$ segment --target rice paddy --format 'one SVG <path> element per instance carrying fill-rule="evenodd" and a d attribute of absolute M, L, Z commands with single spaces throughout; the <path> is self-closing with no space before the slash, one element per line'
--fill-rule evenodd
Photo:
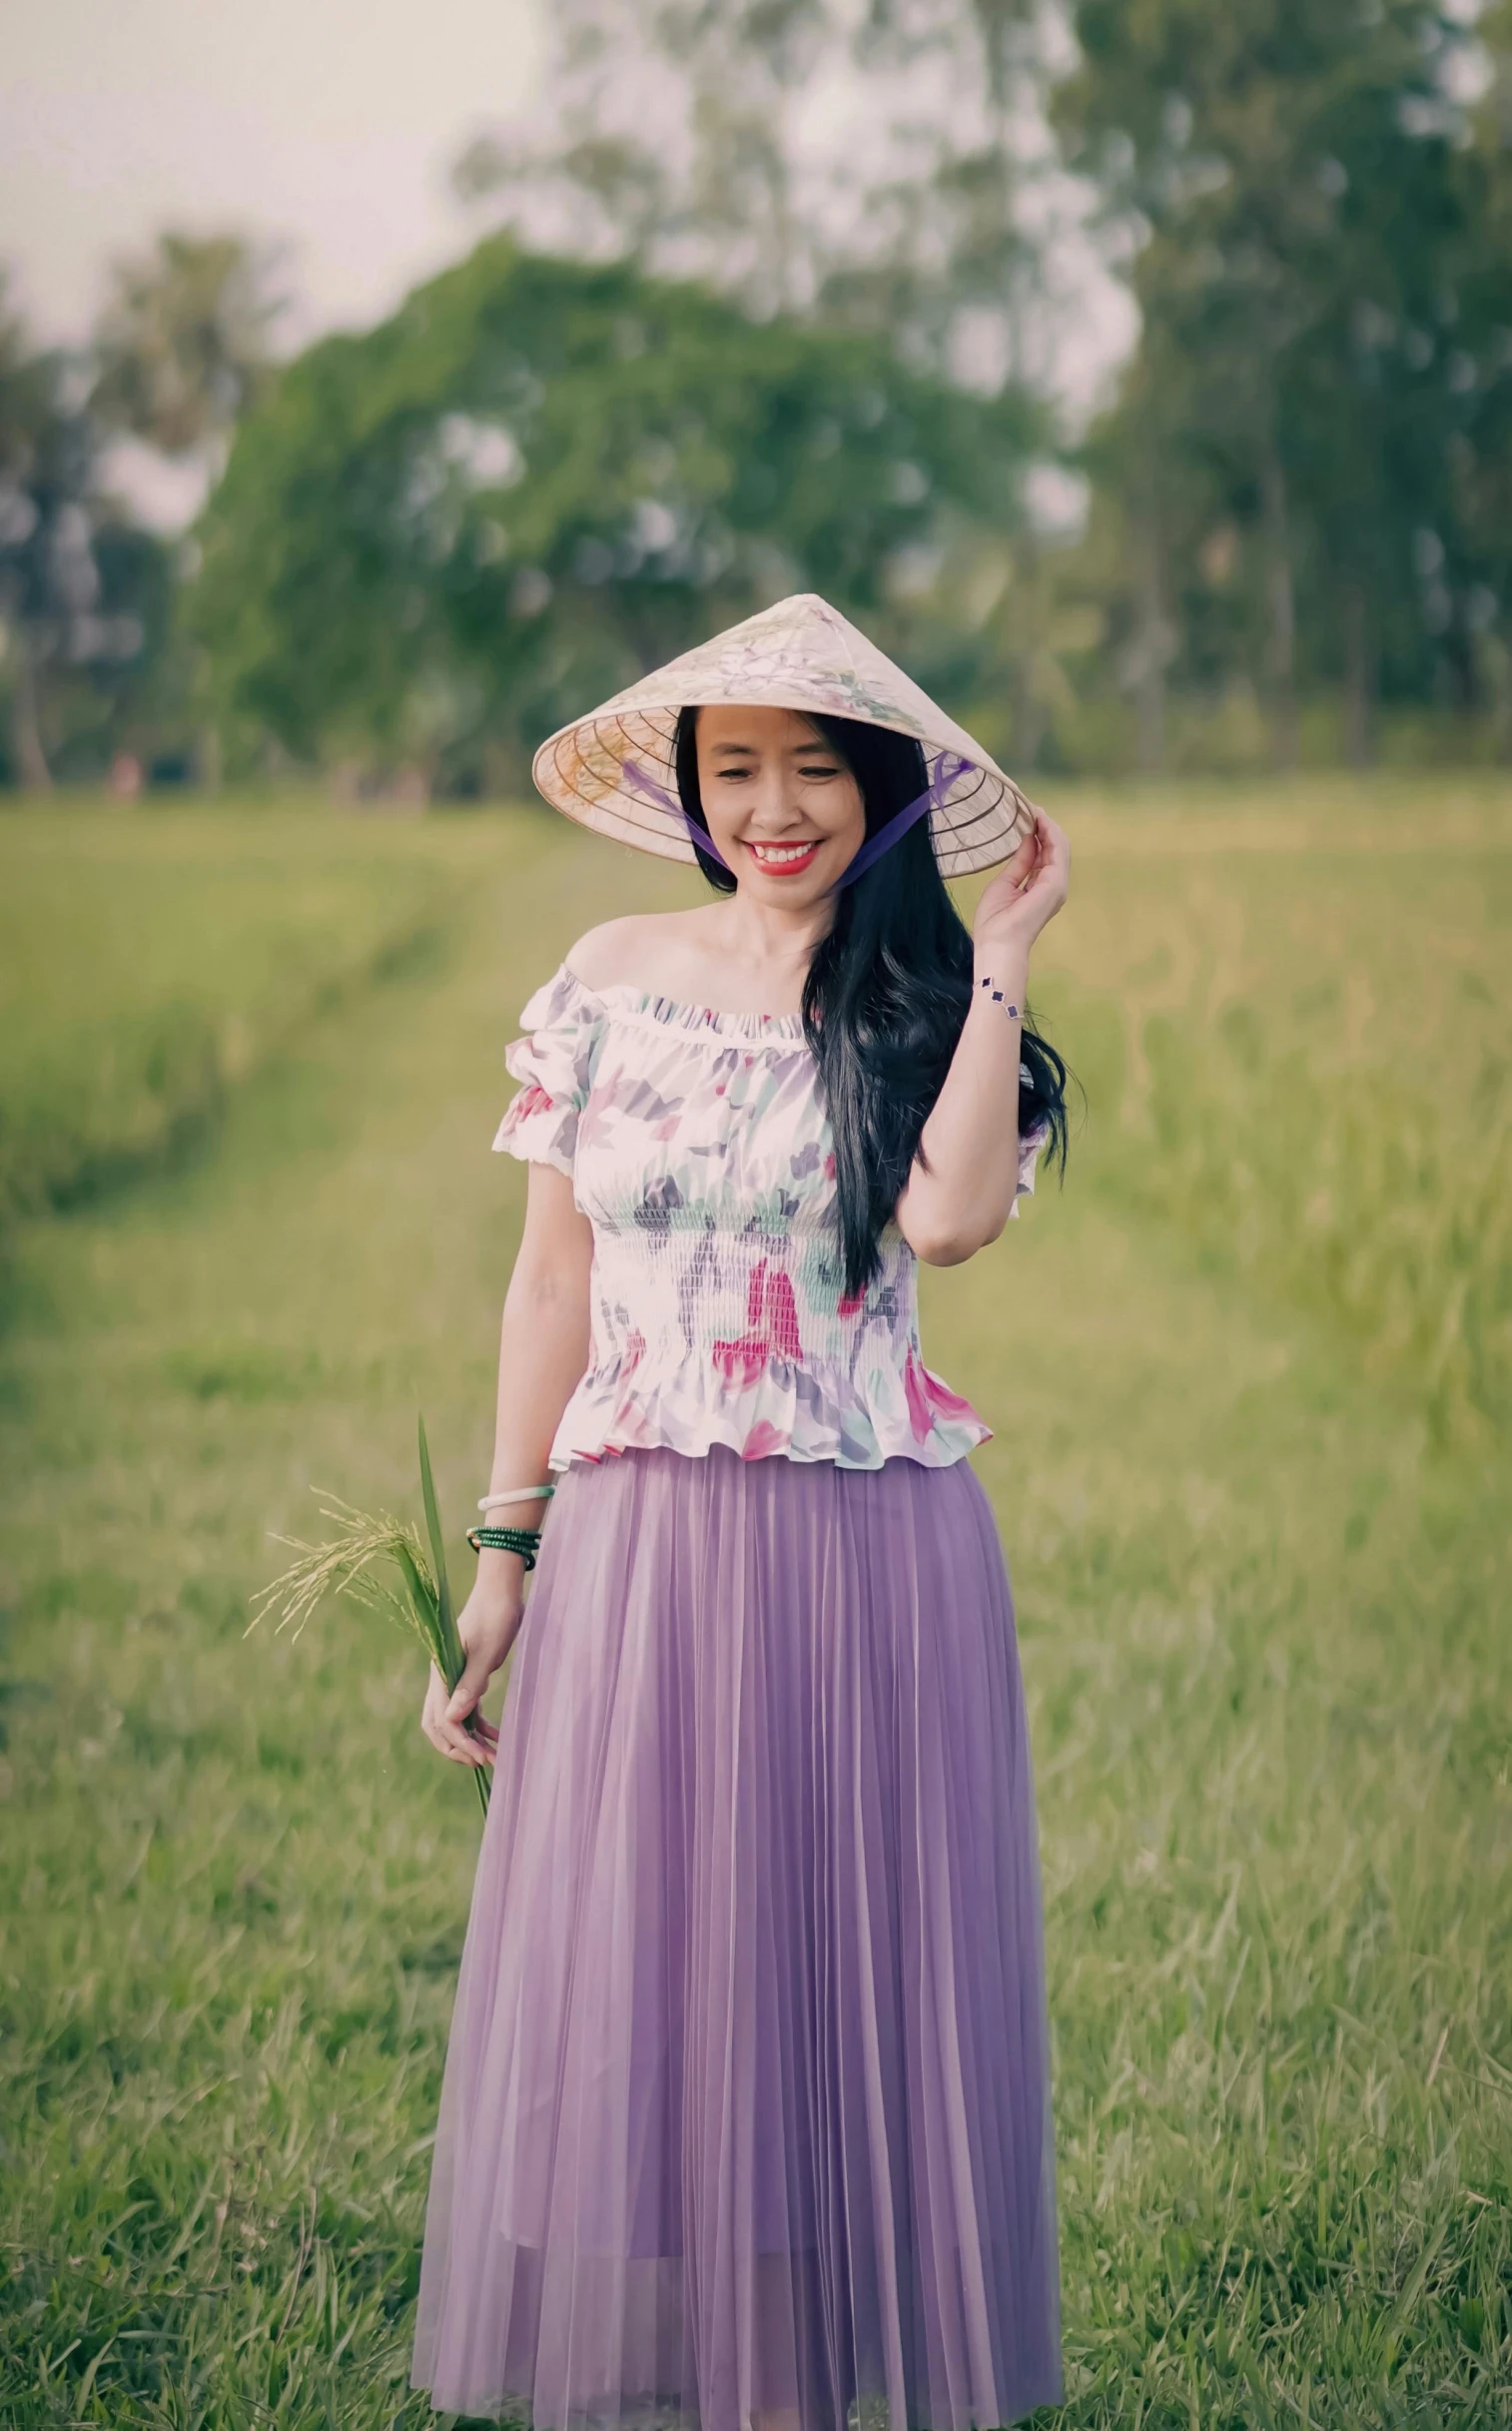
<path fill-rule="evenodd" d="M 1068 2397 L 1067 2427 L 1501 2426 L 1512 2420 L 1512 1646 L 1505 1588 L 1512 1355 L 1509 1075 L 1512 795 L 1469 782 L 1435 799 L 1340 784 L 1176 800 L 1069 798 L 1074 903 L 1047 939 L 1036 1000 L 1088 1093 L 1070 1169 L 971 1266 L 925 1277 L 926 1352 L 998 1430 L 980 1455 L 1013 1570 L 1037 1761 L 1054 2030 Z M 583 927 L 622 908 L 693 897 L 681 876 L 524 813 L 380 822 L 235 804 L 121 814 L 84 804 L 0 818 L 3 923 L 0 1723 L 0 2418 L 41 2426 L 418 2426 L 407 2349 L 430 2128 L 478 1826 L 473 1795 L 419 1738 L 420 1658 L 385 1622 L 329 1605 L 296 1638 L 246 1631 L 255 1598 L 318 1518 L 314 1487 L 415 1519 L 414 1411 L 424 1408 L 443 1511 L 460 1515 L 487 1460 L 497 1311 L 522 1207 L 521 1169 L 487 1155 L 519 1004 Z"/>

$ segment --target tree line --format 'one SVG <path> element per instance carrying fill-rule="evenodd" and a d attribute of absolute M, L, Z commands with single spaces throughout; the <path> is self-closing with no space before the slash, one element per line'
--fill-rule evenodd
<path fill-rule="evenodd" d="M 558 0 L 547 108 L 471 144 L 456 179 L 506 224 L 366 336 L 331 338 L 274 367 L 268 270 L 245 246 L 167 239 L 152 260 L 124 267 L 88 354 L 39 356 L 0 314 L 0 661 L 12 780 L 88 772 L 121 747 L 204 771 L 325 767 L 345 786 L 471 792 L 517 787 L 534 741 L 575 706 L 787 588 L 817 587 L 863 620 L 1013 764 L 1080 770 L 1512 754 L 1512 0 L 1081 0 L 1050 12 L 1025 0 L 709 0 L 678 10 Z M 1055 392 L 1080 305 L 1063 269 L 1070 240 L 1099 248 L 1137 306 L 1137 336 L 1104 409 L 1072 430 Z M 109 435 L 125 430 L 217 473 L 190 545 L 171 549 L 133 527 L 101 482 Z M 1047 469 L 1082 485 L 1078 519 L 1045 517 Z"/>

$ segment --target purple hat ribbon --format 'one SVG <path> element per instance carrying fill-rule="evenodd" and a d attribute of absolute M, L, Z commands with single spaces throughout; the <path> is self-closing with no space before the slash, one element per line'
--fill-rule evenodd
<path fill-rule="evenodd" d="M 863 875 L 919 820 L 943 805 L 952 787 L 972 763 L 954 752 L 942 752 L 929 788 L 903 808 L 865 841 L 838 881 L 838 887 L 846 887 Z"/>
<path fill-rule="evenodd" d="M 683 822 L 696 849 L 702 851 L 727 870 L 729 866 L 708 831 L 688 814 L 679 800 L 673 797 L 634 762 L 627 759 L 621 763 L 621 775 L 632 790 L 643 798 L 654 802 L 677 820 Z"/>
<path fill-rule="evenodd" d="M 869 869 L 921 819 L 943 805 L 953 785 L 974 764 L 957 753 L 942 751 L 930 787 L 898 812 L 865 841 L 836 884 L 841 888 L 851 885 Z M 626 758 L 621 764 L 621 773 L 631 790 L 684 823 L 695 848 L 713 858 L 721 867 L 730 868 L 706 828 L 688 814 L 683 805 L 634 762 Z"/>

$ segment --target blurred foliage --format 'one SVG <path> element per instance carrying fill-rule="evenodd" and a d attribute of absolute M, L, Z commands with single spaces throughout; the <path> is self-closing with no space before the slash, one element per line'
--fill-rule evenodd
<path fill-rule="evenodd" d="M 169 551 L 151 534 L 137 527 L 99 487 L 98 436 L 80 370 L 62 351 L 32 351 L 19 321 L 7 311 L 0 283 L 0 700 L 5 710 L 0 765 L 13 781 L 44 789 L 52 782 L 55 755 L 79 755 L 96 766 L 148 694 L 164 658 L 173 575 Z"/>
<path fill-rule="evenodd" d="M 475 134 L 455 166 L 454 181 L 465 200 L 494 197 L 515 229 L 554 251 L 627 250 L 646 267 L 700 280 L 737 300 L 757 319 L 784 309 L 883 333 L 912 364 L 980 381 L 1036 379 L 1036 321 L 1043 318 L 1045 209 L 1056 156 L 1043 131 L 1043 97 L 1058 49 L 1059 18 L 1027 0 L 715 0 L 627 9 L 617 0 L 556 0 L 545 29 L 549 52 L 543 92 L 527 120 Z"/>
<path fill-rule="evenodd" d="M 227 471 L 200 529 L 205 561 L 192 598 L 192 629 L 206 656 L 216 711 L 236 756 L 254 755 L 268 734 L 299 759 L 417 769 L 423 781 L 461 790 L 523 778 L 529 747 L 586 700 L 610 694 L 715 627 L 794 589 L 815 588 L 897 644 L 904 623 L 897 588 L 913 553 L 956 530 L 1014 530 L 1022 474 L 1044 421 L 1017 394 L 984 401 L 906 367 L 881 339 L 781 317 L 759 325 L 693 285 L 649 279 L 627 263 L 594 266 L 533 256 L 501 236 L 410 298 L 394 318 L 364 338 L 333 337 L 308 351 L 242 424 Z"/>
<path fill-rule="evenodd" d="M 1085 771 L 1512 757 L 1512 0 L 700 0 L 692 7 L 563 0 L 551 14 L 545 92 L 528 125 L 483 131 L 456 165 L 458 189 L 510 225 L 365 337 L 329 339 L 271 376 L 272 258 L 239 238 L 169 235 L 120 265 L 91 350 L 71 360 L 33 355 L 11 322 L 0 337 L 0 670 L 14 780 L 98 770 L 118 748 L 207 771 L 325 766 L 351 792 L 517 788 L 534 744 L 573 709 L 788 587 L 816 586 L 861 619 L 999 753 L 1025 767 Z M 228 466 L 189 551 L 129 533 L 102 493 L 101 445 L 122 428 L 170 454 Z M 1071 433 L 1054 403 L 1089 291 L 1068 265 L 1091 238 L 1137 307 L 1138 341 L 1092 429 Z M 1085 484 L 1086 516 L 1050 518 L 1045 472 Z"/>
<path fill-rule="evenodd" d="M 1085 456 L 1117 529 L 1109 602 L 1116 661 L 1138 708 L 1138 757 L 1160 762 L 1165 686 L 1214 700 L 1240 683 L 1263 705 L 1277 762 L 1298 758 L 1300 697 L 1325 691 L 1344 701 L 1344 743 L 1355 760 L 1370 756 L 1376 702 L 1429 702 L 1488 717 L 1511 750 L 1512 503 L 1506 473 L 1512 416 L 1512 251 L 1508 251 L 1510 12 L 1472 12 L 1427 0 L 1246 0 L 1221 9 L 1182 0 L 1082 0 L 1075 13 L 1081 60 L 1054 100 L 1070 163 L 1086 170 L 1129 237 L 1143 333 L 1117 405 Z"/>
<path fill-rule="evenodd" d="M 1512 8 L 1416 0 L 1076 0 L 1046 13 L 1012 0 L 809 0 L 626 12 L 599 0 L 563 0 L 545 122 L 479 139 L 458 166 L 465 192 L 493 192 L 529 226 L 561 212 L 584 245 L 621 239 L 652 261 L 689 262 L 759 308 L 778 295 L 825 319 L 885 330 L 910 357 L 967 380 L 994 363 L 1042 385 L 1081 299 L 1057 295 L 1057 252 L 1077 214 L 1057 167 L 1076 171 L 1140 313 L 1140 338 L 1112 408 L 1071 455 L 1092 481 L 1089 525 L 1076 546 L 1020 542 L 965 582 L 949 556 L 921 616 L 974 638 L 977 687 L 996 696 L 987 720 L 1020 760 L 1077 769 L 1326 759 L 1512 753 Z M 828 127 L 812 107 L 815 88 L 835 102 Z"/>
<path fill-rule="evenodd" d="M 170 456 L 218 451 L 240 415 L 260 393 L 268 378 L 271 328 L 283 306 L 270 292 L 271 259 L 229 233 L 202 239 L 167 230 L 148 254 L 120 259 L 112 267 L 110 295 L 96 325 L 96 376 L 91 405 L 101 421 L 143 437 Z"/>
<path fill-rule="evenodd" d="M 230 431 L 266 372 L 268 331 L 279 308 L 267 291 L 272 262 L 234 235 L 200 239 L 167 232 L 149 256 L 118 261 L 91 348 L 37 350 L 0 295 L 0 697 L 6 712 L 0 766 L 13 782 L 44 789 L 57 777 L 98 776 L 119 752 L 149 765 L 166 752 L 183 775 L 205 751 L 195 731 L 193 665 L 175 644 L 173 607 L 181 551 L 136 521 L 111 488 L 110 442 L 126 432 L 171 457 L 200 457 L 211 472 L 219 467 Z"/>

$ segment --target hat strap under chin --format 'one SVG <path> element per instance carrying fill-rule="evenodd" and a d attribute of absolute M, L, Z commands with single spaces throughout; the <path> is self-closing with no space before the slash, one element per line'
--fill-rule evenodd
<path fill-rule="evenodd" d="M 973 764 L 957 753 L 946 751 L 941 753 L 931 785 L 866 839 L 835 885 L 837 890 L 856 882 L 919 820 L 942 806 L 953 785 Z M 621 764 L 621 775 L 634 792 L 652 801 L 685 824 L 696 851 L 709 855 L 722 869 L 731 870 L 707 828 L 694 819 L 684 806 L 634 762 L 626 759 Z"/>
<path fill-rule="evenodd" d="M 656 804 L 685 825 L 696 851 L 704 852 L 728 872 L 730 868 L 706 827 L 700 825 L 686 810 L 679 799 L 673 797 L 633 761 L 627 759 L 621 762 L 621 775 L 632 791 Z"/>
<path fill-rule="evenodd" d="M 897 813 L 865 841 L 837 882 L 840 889 L 855 882 L 919 820 L 943 805 L 951 788 L 972 763 L 952 752 L 942 752 L 929 788 Z"/>

